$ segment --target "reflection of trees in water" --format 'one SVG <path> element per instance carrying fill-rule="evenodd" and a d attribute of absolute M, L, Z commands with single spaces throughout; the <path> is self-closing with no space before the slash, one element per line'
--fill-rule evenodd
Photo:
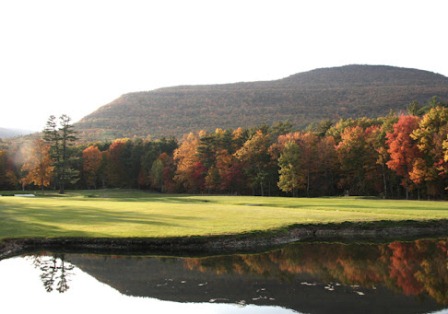
<path fill-rule="evenodd" d="M 59 293 L 63 293 L 69 289 L 68 283 L 73 273 L 74 266 L 70 263 L 66 262 L 63 254 L 59 255 L 49 256 L 34 256 L 33 264 L 36 268 L 40 269 L 42 273 L 41 273 L 40 277 L 47 292 L 51 292 L 54 290 L 58 291 Z"/>
<path fill-rule="evenodd" d="M 291 245 L 282 249 L 262 254 L 246 255 L 236 255 L 224 257 L 194 258 L 187 258 L 184 265 L 188 269 L 202 272 L 210 271 L 219 275 L 229 273 L 267 275 L 287 281 L 292 275 L 309 274 L 320 280 L 330 282 L 337 282 L 347 285 L 358 285 L 368 288 L 381 284 L 409 296 L 418 296 L 425 293 L 440 304 L 448 304 L 448 240 L 444 239 L 436 240 L 427 239 L 408 242 L 395 242 L 387 244 L 359 244 L 315 243 Z"/>

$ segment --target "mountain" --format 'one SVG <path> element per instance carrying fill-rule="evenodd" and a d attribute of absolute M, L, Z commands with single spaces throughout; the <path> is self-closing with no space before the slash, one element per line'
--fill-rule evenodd
<path fill-rule="evenodd" d="M 143 137 L 180 136 L 188 132 L 202 129 L 209 130 L 257 126 L 282 121 L 290 121 L 295 127 L 302 128 L 311 123 L 326 119 L 337 120 L 342 118 L 366 116 L 371 117 L 389 114 L 390 110 L 403 111 L 413 101 L 424 103 L 435 95 L 445 102 L 448 98 L 448 77 L 431 72 L 414 69 L 385 66 L 361 65 L 348 65 L 343 67 L 323 68 L 296 74 L 279 80 L 215 85 L 182 86 L 163 88 L 151 91 L 130 93 L 122 96 L 80 120 L 76 125 L 82 136 L 94 139 L 106 139 L 137 136 Z"/>
<path fill-rule="evenodd" d="M 9 138 L 19 136 L 27 135 L 33 133 L 34 131 L 18 129 L 12 129 L 4 128 L 0 128 L 0 138 Z"/>

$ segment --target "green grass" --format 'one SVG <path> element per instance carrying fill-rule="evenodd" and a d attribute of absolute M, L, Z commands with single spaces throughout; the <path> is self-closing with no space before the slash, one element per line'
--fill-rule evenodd
<path fill-rule="evenodd" d="M 415 220 L 448 219 L 448 202 L 440 202 L 366 199 L 356 198 L 296 198 L 225 196 L 199 196 L 154 194 L 137 191 L 117 190 L 100 190 L 71 192 L 63 196 L 52 194 L 32 198 L 12 197 L 0 197 L 0 240 L 7 238 L 42 237 L 154 237 L 230 234 L 279 228 L 294 224 L 306 224 L 350 222 L 362 222 L 384 220 Z"/>

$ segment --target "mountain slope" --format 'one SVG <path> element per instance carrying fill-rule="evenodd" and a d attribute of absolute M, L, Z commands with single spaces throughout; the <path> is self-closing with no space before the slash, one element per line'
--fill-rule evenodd
<path fill-rule="evenodd" d="M 0 126 L 0 138 L 10 138 L 12 137 L 21 136 L 33 133 L 34 131 L 18 129 L 1 128 Z"/>
<path fill-rule="evenodd" d="M 323 119 L 334 119 L 353 117 L 386 115 L 390 110 L 403 111 L 411 101 L 425 102 L 433 96 L 437 96 L 444 100 L 448 99 L 448 78 L 438 74 L 420 70 L 383 66 L 349 65 L 341 67 L 318 69 L 293 75 L 276 81 L 250 82 L 216 85 L 182 86 L 164 88 L 146 92 L 129 93 L 122 96 L 82 119 L 76 126 L 86 136 L 97 139 L 139 136 L 180 136 L 191 131 L 203 129 L 249 127 L 281 121 L 288 121 L 300 128 Z"/>

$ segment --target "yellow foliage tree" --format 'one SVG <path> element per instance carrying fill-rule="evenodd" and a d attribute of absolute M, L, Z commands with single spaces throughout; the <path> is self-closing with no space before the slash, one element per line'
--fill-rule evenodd
<path fill-rule="evenodd" d="M 50 185 L 53 172 L 54 168 L 52 165 L 52 160 L 50 154 L 50 146 L 44 141 L 40 139 L 35 139 L 33 143 L 25 148 L 23 154 L 25 158 L 25 161 L 21 168 L 22 171 L 26 173 L 25 177 L 20 180 L 23 186 L 30 184 L 34 184 L 38 186 L 43 190 L 45 187 Z"/>
<path fill-rule="evenodd" d="M 173 158 L 177 165 L 177 169 L 173 180 L 178 184 L 184 187 L 187 192 L 197 192 L 203 189 L 205 173 L 207 171 L 200 161 L 197 155 L 197 150 L 199 143 L 199 138 L 205 135 L 205 131 L 200 131 L 199 136 L 193 133 L 190 133 L 184 137 L 182 142 L 178 149 L 174 150 Z"/>

